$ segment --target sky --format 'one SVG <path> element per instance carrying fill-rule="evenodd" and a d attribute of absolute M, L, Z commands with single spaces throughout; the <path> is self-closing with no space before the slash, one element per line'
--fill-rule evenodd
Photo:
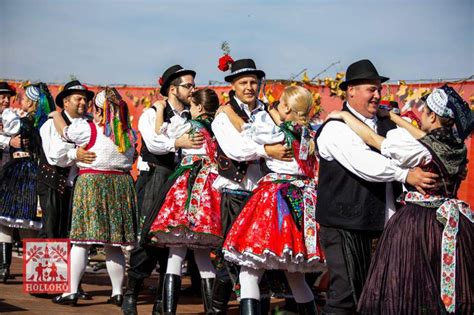
<path fill-rule="evenodd" d="M 414 0 L 410 1 L 378 0 L 307 0 L 255 0 L 249 1 L 205 0 L 140 0 L 130 1 L 108 0 L 0 0 L 0 78 L 65 83 L 73 76 L 88 84 L 156 85 L 158 79 L 169 66 L 176 64 L 197 71 L 196 83 L 203 85 L 210 81 L 223 82 L 225 74 L 217 68 L 218 59 L 222 54 L 220 47 L 223 41 L 228 41 L 233 59 L 253 58 L 259 68 L 265 71 L 268 79 L 289 79 L 306 68 L 309 77 L 313 77 L 335 62 L 321 77 L 328 76 L 334 77 L 337 71 L 344 71 L 351 62 L 367 58 L 374 63 L 380 74 L 395 80 L 447 79 L 468 77 L 474 74 L 474 0 Z"/>

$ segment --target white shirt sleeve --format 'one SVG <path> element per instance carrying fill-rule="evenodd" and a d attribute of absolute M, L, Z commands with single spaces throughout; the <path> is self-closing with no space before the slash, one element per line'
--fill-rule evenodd
<path fill-rule="evenodd" d="M 154 154 L 161 155 L 176 151 L 174 144 L 175 140 L 168 137 L 162 134 L 157 134 L 155 131 L 156 111 L 150 108 L 143 112 L 139 119 L 138 125 L 138 129 L 142 136 L 143 141 L 145 142 L 146 146 L 150 153 Z"/>
<path fill-rule="evenodd" d="M 170 123 L 164 123 L 161 129 L 161 133 L 165 135 L 171 139 L 176 139 L 178 138 L 187 132 L 191 129 L 191 123 L 185 118 L 175 115 L 170 119 Z"/>
<path fill-rule="evenodd" d="M 217 140 L 221 148 L 226 155 L 228 157 L 233 160 L 241 162 L 255 160 L 261 157 L 267 157 L 265 152 L 264 145 L 258 144 L 235 129 L 228 117 L 225 113 L 219 113 L 212 122 L 212 129 Z"/>
<path fill-rule="evenodd" d="M 91 136 L 91 128 L 88 122 L 84 119 L 74 119 L 71 124 L 64 129 L 64 135 L 67 140 L 74 142 L 77 146 L 81 146 L 86 145 L 89 143 Z"/>
<path fill-rule="evenodd" d="M 428 149 L 417 140 L 404 128 L 398 128 L 391 130 L 387 133 L 386 138 L 382 143 L 381 150 L 381 154 L 394 160 L 400 167 L 407 168 L 412 168 L 419 165 L 425 165 L 431 161 L 432 157 Z"/>
<path fill-rule="evenodd" d="M 69 153 L 70 150 L 76 152 L 75 145 L 64 141 L 56 130 L 52 119 L 48 119 L 43 125 L 40 129 L 40 133 L 41 137 L 43 150 L 49 164 L 54 165 L 61 167 L 67 167 L 72 166 L 75 162 L 75 154 Z"/>
<path fill-rule="evenodd" d="M 5 150 L 9 148 L 9 143 L 11 139 L 11 137 L 3 135 L 0 135 L 0 149 Z"/>
<path fill-rule="evenodd" d="M 242 135 L 251 139 L 258 144 L 272 144 L 279 143 L 283 141 L 285 137 L 284 133 L 281 130 L 273 121 L 270 115 L 262 111 L 256 114 L 252 123 L 244 124 L 243 128 Z"/>
<path fill-rule="evenodd" d="M 9 108 L 8 108 L 3 111 L 2 115 L 3 131 L 4 135 L 11 136 L 18 134 L 20 131 L 21 123 L 19 114 L 15 111 Z"/>
<path fill-rule="evenodd" d="M 378 153 L 373 151 L 344 123 L 337 121 L 330 121 L 325 126 L 317 140 L 318 152 L 321 157 L 330 161 L 335 160 L 351 172 L 361 178 L 371 182 L 383 182 L 398 181 L 404 183 L 409 169 L 401 169 L 393 160 L 389 159 Z"/>

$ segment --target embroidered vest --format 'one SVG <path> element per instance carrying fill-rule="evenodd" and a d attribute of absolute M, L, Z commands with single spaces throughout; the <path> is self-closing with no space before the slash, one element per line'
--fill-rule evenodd
<path fill-rule="evenodd" d="M 41 146 L 40 154 L 39 171 L 37 176 L 37 180 L 39 184 L 43 184 L 57 191 L 61 194 L 64 192 L 67 185 L 67 181 L 69 173 L 71 168 L 66 166 L 65 168 L 49 164 L 45 155 L 43 148 Z M 63 110 L 60 114 L 68 126 L 72 123 L 71 122 Z"/>

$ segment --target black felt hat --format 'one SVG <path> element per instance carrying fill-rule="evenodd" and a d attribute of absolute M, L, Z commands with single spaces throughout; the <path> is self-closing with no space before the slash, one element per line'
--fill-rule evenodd
<path fill-rule="evenodd" d="M 15 96 L 16 94 L 15 90 L 11 88 L 9 84 L 6 82 L 0 82 L 0 95 L 2 95 L 7 94 L 11 96 Z"/>
<path fill-rule="evenodd" d="M 159 81 L 160 85 L 161 85 L 160 92 L 163 96 L 168 96 L 168 89 L 172 81 L 177 78 L 181 76 L 188 75 L 192 75 L 194 79 L 196 75 L 196 72 L 192 70 L 184 69 L 182 66 L 178 65 L 174 65 L 167 69 L 163 74 Z"/>
<path fill-rule="evenodd" d="M 380 76 L 377 71 L 375 67 L 370 60 L 364 59 L 353 63 L 347 68 L 346 75 L 346 80 L 339 85 L 340 89 L 346 91 L 348 84 L 358 82 L 356 81 L 371 80 L 380 80 L 382 83 L 389 80 L 389 77 Z"/>
<path fill-rule="evenodd" d="M 56 97 L 55 101 L 57 106 L 61 108 L 64 106 L 63 101 L 64 98 L 72 94 L 79 92 L 85 92 L 86 94 L 87 101 L 89 101 L 93 98 L 95 93 L 94 92 L 89 90 L 77 80 L 74 80 L 67 83 L 66 84 L 63 89 Z"/>
<path fill-rule="evenodd" d="M 265 77 L 265 72 L 256 68 L 256 66 L 255 62 L 251 59 L 239 59 L 241 60 L 237 60 L 231 64 L 230 68 L 232 73 L 225 77 L 225 81 L 227 82 L 231 82 L 236 78 L 243 75 L 253 74 L 257 76 L 258 79 Z"/>

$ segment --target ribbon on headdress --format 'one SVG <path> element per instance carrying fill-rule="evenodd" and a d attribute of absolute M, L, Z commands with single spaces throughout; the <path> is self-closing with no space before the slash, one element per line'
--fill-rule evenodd
<path fill-rule="evenodd" d="M 103 112 L 102 123 L 104 126 L 104 134 L 112 140 L 118 148 L 118 152 L 124 153 L 136 143 L 136 135 L 131 125 L 128 107 L 127 103 L 122 98 L 118 93 L 115 88 L 109 88 L 107 87 L 105 91 L 105 99 L 103 107 Z"/>
<path fill-rule="evenodd" d="M 56 110 L 55 104 L 52 96 L 50 93 L 48 88 L 46 84 L 42 82 L 36 85 L 39 90 L 39 98 L 37 107 L 34 118 L 34 125 L 38 130 L 45 123 L 48 118 L 48 116 L 51 112 Z"/>

